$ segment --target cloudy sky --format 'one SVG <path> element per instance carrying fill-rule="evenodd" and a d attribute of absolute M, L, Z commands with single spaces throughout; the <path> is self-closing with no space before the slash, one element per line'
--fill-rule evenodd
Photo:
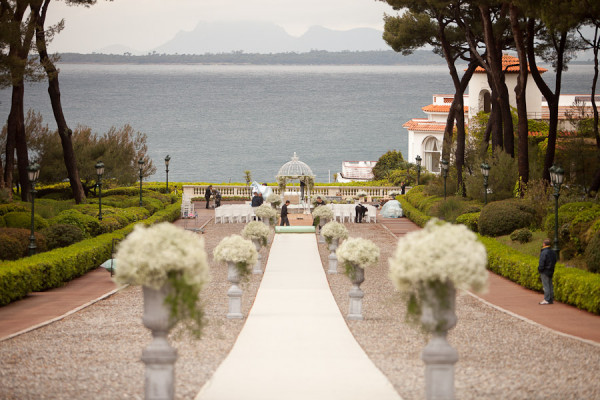
<path fill-rule="evenodd" d="M 50 46 L 53 52 L 78 52 L 87 53 L 117 44 L 127 46 L 140 51 L 146 51 L 156 47 L 171 39 L 179 30 L 192 31 L 200 21 L 262 21 L 271 22 L 281 26 L 291 35 L 298 36 L 305 32 L 311 25 L 320 25 L 331 29 L 344 30 L 360 27 L 367 27 L 383 30 L 383 12 L 394 13 L 387 3 L 375 0 L 115 0 L 111 2 L 104 0 L 98 0 L 97 4 L 89 8 L 68 6 L 62 1 L 51 2 L 49 11 L 48 22 L 52 23 L 64 18 L 66 27 Z"/>

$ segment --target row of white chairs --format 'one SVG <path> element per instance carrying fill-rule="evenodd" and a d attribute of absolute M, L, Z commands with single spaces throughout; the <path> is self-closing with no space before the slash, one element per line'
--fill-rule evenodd
<path fill-rule="evenodd" d="M 253 220 L 255 216 L 253 207 L 249 205 L 245 204 L 236 204 L 232 205 L 223 205 L 214 209 L 215 212 L 214 223 L 234 223 L 249 222 Z"/>
<path fill-rule="evenodd" d="M 356 210 L 356 204 L 333 204 L 331 203 L 327 205 L 332 209 L 334 216 L 334 220 L 341 222 L 355 222 Z M 371 205 L 365 205 L 367 212 L 362 220 L 365 222 L 377 222 L 377 208 Z"/>

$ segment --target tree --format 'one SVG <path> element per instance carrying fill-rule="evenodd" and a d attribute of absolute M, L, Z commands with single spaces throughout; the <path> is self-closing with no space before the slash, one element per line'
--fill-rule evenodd
<path fill-rule="evenodd" d="M 390 150 L 380 157 L 372 171 L 374 176 L 373 180 L 378 180 L 387 179 L 392 171 L 399 168 L 404 168 L 406 164 L 400 151 Z"/>

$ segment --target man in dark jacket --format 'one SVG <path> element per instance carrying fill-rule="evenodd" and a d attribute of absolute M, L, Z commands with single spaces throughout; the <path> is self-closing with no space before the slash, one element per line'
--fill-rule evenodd
<path fill-rule="evenodd" d="M 550 247 L 551 243 L 550 239 L 544 239 L 540 255 L 539 262 L 538 271 L 540 274 L 544 292 L 544 300 L 538 304 L 542 304 L 540 305 L 553 304 L 554 299 L 553 284 L 552 280 L 557 259 L 556 254 Z"/>
<path fill-rule="evenodd" d="M 290 226 L 290 223 L 288 217 L 288 206 L 290 203 L 289 199 L 288 201 L 287 199 L 285 203 L 282 207 L 281 210 L 281 221 L 280 226 Z"/>
<path fill-rule="evenodd" d="M 212 185 L 209 185 L 206 190 L 205 193 L 206 205 L 206 209 L 208 209 L 209 208 L 210 198 L 212 194 Z"/>
<path fill-rule="evenodd" d="M 355 223 L 362 223 L 363 218 L 364 218 L 367 211 L 367 207 L 366 207 L 360 203 L 358 203 L 358 204 L 355 208 Z"/>
<path fill-rule="evenodd" d="M 258 192 L 254 192 L 254 196 L 252 197 L 251 204 L 252 207 L 257 207 L 261 205 L 262 205 L 263 201 L 262 197 L 261 195 L 260 197 Z"/>

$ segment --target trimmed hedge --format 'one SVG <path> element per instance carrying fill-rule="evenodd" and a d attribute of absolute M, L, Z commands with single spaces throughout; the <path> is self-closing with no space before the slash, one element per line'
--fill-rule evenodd
<path fill-rule="evenodd" d="M 4 222 L 4 226 L 10 228 L 31 229 L 31 212 L 19 212 L 15 211 L 7 213 L 3 216 Z M 48 227 L 49 225 L 48 221 L 36 213 L 34 215 L 34 230 L 38 231 Z"/>
<path fill-rule="evenodd" d="M 396 198 L 401 204 L 403 215 L 410 219 L 414 223 L 423 228 L 425 225 L 432 217 L 422 212 L 412 205 L 408 200 L 406 195 L 401 195 Z"/>
<path fill-rule="evenodd" d="M 0 305 L 4 305 L 24 297 L 30 292 L 46 290 L 61 286 L 65 283 L 97 267 L 111 256 L 111 246 L 113 238 L 122 239 L 133 230 L 134 224 L 130 224 L 125 228 L 71 245 L 71 246 L 54 250 L 15 261 L 4 262 L 0 263 Z M 160 211 L 151 217 L 137 223 L 148 225 L 166 221 L 171 222 L 180 216 L 180 203 L 175 203 Z"/>
<path fill-rule="evenodd" d="M 488 269 L 517 283 L 526 288 L 542 292 L 543 289 L 537 268 L 539 262 L 538 258 L 523 254 L 489 237 L 479 236 L 480 241 L 485 245 L 488 255 Z M 556 300 L 596 314 L 600 314 L 600 275 L 588 272 L 575 268 L 568 268 L 558 262 L 555 268 L 554 279 L 554 292 Z"/>
<path fill-rule="evenodd" d="M 28 255 L 31 233 L 30 229 L 14 228 L 0 228 L 0 234 L 4 237 L 8 236 L 15 240 L 10 240 L 10 245 L 16 245 L 16 247 L 12 249 L 5 249 L 4 247 L 9 245 L 7 243 L 3 243 L 0 247 L 0 260 L 16 260 L 22 257 L 26 257 Z M 42 233 L 34 232 L 34 234 L 37 251 L 44 252 L 47 250 L 46 239 Z"/>
<path fill-rule="evenodd" d="M 524 228 L 531 226 L 534 220 L 534 210 L 529 204 L 522 200 L 511 199 L 509 200 L 495 201 L 485 206 L 481 211 L 478 223 L 479 232 L 483 235 L 496 237 L 509 234 L 517 229 Z"/>
<path fill-rule="evenodd" d="M 478 224 L 480 213 L 481 212 L 475 212 L 473 213 L 469 213 L 463 214 L 458 217 L 457 216 L 456 223 L 458 224 L 462 224 L 466 226 L 472 231 L 476 233 L 478 232 Z"/>

